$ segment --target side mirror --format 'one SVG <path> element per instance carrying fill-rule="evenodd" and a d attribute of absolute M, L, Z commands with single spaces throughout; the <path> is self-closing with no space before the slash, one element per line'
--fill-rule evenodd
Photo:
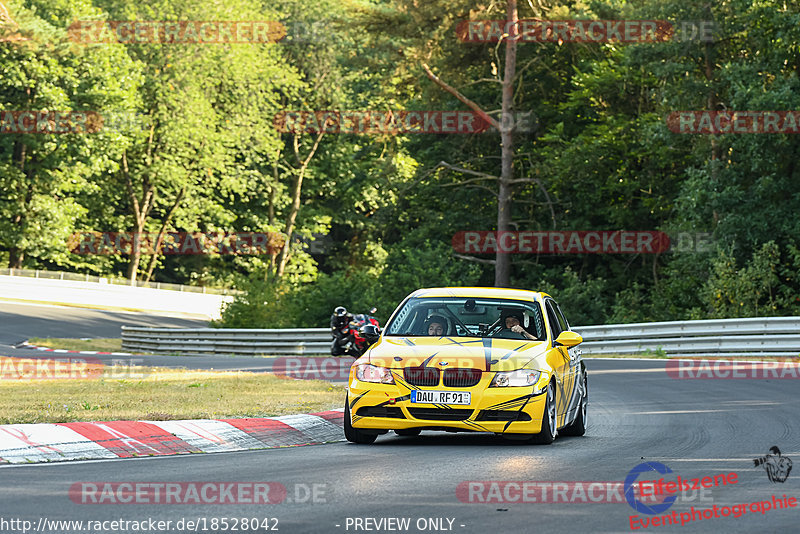
<path fill-rule="evenodd" d="M 568 347 L 572 347 L 577 345 L 583 341 L 582 336 L 575 332 L 571 331 L 562 331 L 556 339 L 554 343 Z"/>
<path fill-rule="evenodd" d="M 369 311 L 369 315 L 370 313 L 371 315 L 377 312 L 377 308 L 376 307 L 372 307 Z"/>
<path fill-rule="evenodd" d="M 361 335 L 365 338 L 367 342 L 371 345 L 378 341 L 380 336 L 380 332 L 379 328 L 374 325 L 370 324 L 366 324 L 361 327 L 359 331 Z"/>

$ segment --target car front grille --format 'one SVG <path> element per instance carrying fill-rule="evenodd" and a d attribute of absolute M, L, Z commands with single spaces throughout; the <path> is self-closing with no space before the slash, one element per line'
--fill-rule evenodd
<path fill-rule="evenodd" d="M 479 421 L 530 421 L 531 417 L 527 413 L 518 411 L 492 410 L 484 410 L 478 413 L 476 420 Z"/>
<path fill-rule="evenodd" d="M 435 386 L 439 384 L 439 370 L 435 368 L 423 367 L 406 367 L 404 370 L 404 380 L 411 385 L 418 386 Z"/>
<path fill-rule="evenodd" d="M 420 419 L 445 421 L 459 421 L 467 419 L 472 415 L 473 410 L 469 409 L 450 409 L 428 408 L 408 408 L 409 413 L 416 419 Z"/>
<path fill-rule="evenodd" d="M 373 406 L 360 407 L 356 413 L 357 416 L 372 417 L 401 418 L 405 418 L 400 407 Z"/>
<path fill-rule="evenodd" d="M 482 371 L 479 369 L 461 368 L 445 369 L 443 375 L 443 385 L 447 387 L 471 387 L 476 385 L 482 379 Z"/>

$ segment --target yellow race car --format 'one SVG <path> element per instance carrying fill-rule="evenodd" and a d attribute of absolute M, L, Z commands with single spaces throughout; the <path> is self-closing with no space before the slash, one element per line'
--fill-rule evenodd
<path fill-rule="evenodd" d="M 557 303 L 548 294 L 523 290 L 475 287 L 420 289 L 408 296 L 393 313 L 384 330 L 366 353 L 354 362 L 350 370 L 344 418 L 344 431 L 348 442 L 367 444 L 391 430 L 402 436 L 418 435 L 422 430 L 490 432 L 513 439 L 522 439 L 547 444 L 552 443 L 557 434 L 579 436 L 585 434 L 588 402 L 587 374 L 577 346 L 583 338 L 571 330 Z"/>

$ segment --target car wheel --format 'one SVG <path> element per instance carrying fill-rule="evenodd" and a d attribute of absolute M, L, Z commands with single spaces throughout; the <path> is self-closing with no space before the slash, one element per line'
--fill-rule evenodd
<path fill-rule="evenodd" d="M 344 417 L 344 430 L 345 438 L 350 442 L 360 444 L 369 444 L 374 443 L 377 438 L 377 433 L 368 433 L 352 427 L 349 404 L 349 398 L 346 398 Z"/>
<path fill-rule="evenodd" d="M 399 436 L 416 436 L 420 435 L 421 431 L 420 429 L 404 429 L 400 430 L 395 430 L 394 432 Z"/>
<path fill-rule="evenodd" d="M 560 432 L 562 435 L 573 436 L 583 436 L 586 432 L 588 397 L 588 380 L 585 372 L 583 373 L 582 390 L 582 397 L 579 412 L 575 420 Z"/>
<path fill-rule="evenodd" d="M 555 391 L 552 381 L 548 385 L 547 390 L 541 430 L 538 434 L 533 435 L 531 441 L 538 444 L 550 444 L 554 441 L 557 434 L 556 423 L 556 414 Z"/>

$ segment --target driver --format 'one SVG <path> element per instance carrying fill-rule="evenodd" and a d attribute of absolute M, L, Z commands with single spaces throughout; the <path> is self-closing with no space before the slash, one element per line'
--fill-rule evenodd
<path fill-rule="evenodd" d="M 432 336 L 444 336 L 447 329 L 447 322 L 445 318 L 441 316 L 437 315 L 431 315 L 426 322 L 426 327 L 427 335 Z"/>
<path fill-rule="evenodd" d="M 536 340 L 538 339 L 522 327 L 522 312 L 515 310 L 504 312 L 504 328 L 515 333 L 523 335 L 527 339 L 532 340 Z"/>

